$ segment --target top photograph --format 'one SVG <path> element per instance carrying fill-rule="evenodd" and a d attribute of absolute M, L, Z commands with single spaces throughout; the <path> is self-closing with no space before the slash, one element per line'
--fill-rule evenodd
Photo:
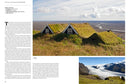
<path fill-rule="evenodd" d="M 125 0 L 33 0 L 33 34 L 33 56 L 125 56 Z"/>

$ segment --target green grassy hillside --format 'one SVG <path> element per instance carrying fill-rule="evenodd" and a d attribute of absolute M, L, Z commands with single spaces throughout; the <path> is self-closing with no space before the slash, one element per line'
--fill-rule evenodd
<path fill-rule="evenodd" d="M 64 33 L 60 33 L 69 25 L 67 24 L 49 24 L 49 26 L 52 30 L 55 33 L 53 34 L 44 34 L 40 33 L 40 31 L 33 30 L 33 55 L 39 56 L 48 55 L 60 55 L 75 56 L 88 55 L 86 56 L 98 55 L 102 56 L 107 55 L 112 56 L 110 55 L 124 56 L 125 54 L 125 46 L 124 41 L 120 38 L 114 33 L 110 31 L 108 33 L 107 31 L 103 32 L 97 32 L 87 23 L 82 23 L 78 24 L 74 23 L 71 23 L 72 27 L 78 32 L 78 36 L 77 34 L 72 35 L 68 35 Z"/>
<path fill-rule="evenodd" d="M 125 81 L 122 80 L 118 77 L 109 77 L 109 80 L 101 80 L 98 76 L 94 75 L 79 75 L 79 84 L 125 84 Z"/>
<path fill-rule="evenodd" d="M 85 44 L 84 43 L 83 37 L 82 39 L 79 35 L 69 35 L 61 33 L 57 34 L 47 34 L 35 33 L 37 32 L 41 32 L 39 31 L 33 31 L 34 35 L 33 36 L 33 55 L 36 56 L 46 56 L 50 55 L 53 56 L 61 55 L 68 56 L 84 56 L 88 55 L 87 56 L 97 55 L 101 56 L 108 55 L 112 56 L 110 55 L 124 56 L 125 54 L 125 45 L 123 44 L 112 45 L 102 44 L 102 43 L 99 45 L 95 44 L 91 44 L 91 41 L 87 41 L 89 42 Z"/>
<path fill-rule="evenodd" d="M 105 31 L 106 32 L 101 32 L 97 33 L 97 34 L 102 41 L 106 44 L 116 44 L 123 43 L 123 40 L 115 34 L 113 32 L 109 32 Z"/>

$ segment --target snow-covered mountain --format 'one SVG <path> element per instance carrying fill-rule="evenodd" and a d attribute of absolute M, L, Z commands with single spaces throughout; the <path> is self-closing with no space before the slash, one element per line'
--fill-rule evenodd
<path fill-rule="evenodd" d="M 119 62 L 106 64 L 96 65 L 92 66 L 97 69 L 100 68 L 102 68 L 103 70 L 103 68 L 108 70 L 113 71 L 124 73 L 125 73 L 125 61 L 124 60 Z"/>
<path fill-rule="evenodd" d="M 104 79 L 107 77 L 112 76 L 125 76 L 125 61 L 120 61 L 122 62 L 112 63 L 106 64 L 96 65 L 90 66 L 86 66 L 89 70 L 89 74 L 92 74 L 100 76 L 103 80 Z"/>

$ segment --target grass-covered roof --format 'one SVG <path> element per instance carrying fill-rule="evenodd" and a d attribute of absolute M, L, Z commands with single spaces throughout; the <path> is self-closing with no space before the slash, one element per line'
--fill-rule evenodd
<path fill-rule="evenodd" d="M 77 31 L 80 36 L 86 38 L 90 37 L 93 33 L 97 33 L 96 32 L 88 23 L 81 23 L 77 24 L 75 23 L 71 23 L 72 27 Z"/>
<path fill-rule="evenodd" d="M 69 25 L 67 24 L 48 24 L 50 28 L 51 28 L 54 33 L 60 33 Z"/>
<path fill-rule="evenodd" d="M 110 31 L 111 32 L 103 31 L 105 32 L 101 32 L 97 33 L 98 37 L 106 44 L 115 44 L 122 43 L 124 41 L 122 39 L 112 32 Z"/>
<path fill-rule="evenodd" d="M 79 35 L 80 36 L 84 38 L 91 38 L 96 40 L 94 41 L 102 42 L 106 44 L 116 44 L 121 43 L 124 41 L 122 39 L 112 32 L 110 31 L 111 32 L 106 31 L 102 32 L 96 32 L 93 28 L 92 26 L 87 23 L 71 23 L 71 26 L 76 30 Z M 62 30 L 65 30 L 68 25 L 69 24 L 50 24 L 48 25 L 54 33 L 60 33 L 64 31 Z"/>

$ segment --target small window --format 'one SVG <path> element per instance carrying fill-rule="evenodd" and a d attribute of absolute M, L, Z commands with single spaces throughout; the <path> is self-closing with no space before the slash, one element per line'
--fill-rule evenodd
<path fill-rule="evenodd" d="M 45 33 L 49 33 L 49 29 L 45 29 Z"/>
<path fill-rule="evenodd" d="M 67 34 L 72 34 L 73 32 L 71 28 L 68 28 L 67 30 Z"/>

